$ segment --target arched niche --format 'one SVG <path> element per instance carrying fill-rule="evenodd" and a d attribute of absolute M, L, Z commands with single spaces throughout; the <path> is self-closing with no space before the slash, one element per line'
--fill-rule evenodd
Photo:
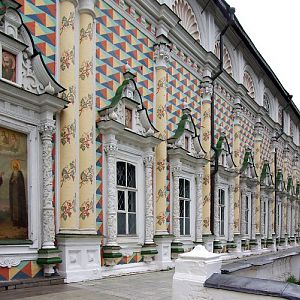
<path fill-rule="evenodd" d="M 223 46 L 223 67 L 226 72 L 231 76 L 233 76 L 233 70 L 231 56 L 229 52 L 227 47 L 224 44 Z M 215 45 L 214 53 L 220 60 L 220 41 L 218 40 Z"/>

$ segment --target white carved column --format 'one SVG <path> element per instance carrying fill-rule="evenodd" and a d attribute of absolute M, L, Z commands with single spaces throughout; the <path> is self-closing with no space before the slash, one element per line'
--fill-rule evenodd
<path fill-rule="evenodd" d="M 179 188 L 179 180 L 181 173 L 181 168 L 182 168 L 181 164 L 178 160 L 172 167 L 173 183 L 173 227 L 173 233 L 175 238 L 174 242 L 179 242 L 180 234 L 180 213 Z"/>
<path fill-rule="evenodd" d="M 265 229 L 264 216 L 264 195 L 262 192 L 261 196 L 260 211 L 261 209 L 260 218 L 260 232 L 262 237 L 264 238 L 266 237 L 264 233 Z"/>
<path fill-rule="evenodd" d="M 146 196 L 145 201 L 145 227 L 146 225 L 145 232 L 145 244 L 153 244 L 154 228 L 154 213 L 153 192 L 153 182 L 152 178 L 153 174 L 153 167 L 154 157 L 152 151 L 151 153 L 147 153 L 144 158 L 145 170 L 145 192 Z"/>
<path fill-rule="evenodd" d="M 43 184 L 43 188 L 42 193 L 43 197 L 42 220 L 42 249 L 50 249 L 55 248 L 54 244 L 55 236 L 55 228 L 54 211 L 52 189 L 53 180 L 52 171 L 52 135 L 55 129 L 55 122 L 52 120 L 47 120 L 41 124 L 39 129 L 41 134 L 42 146 L 42 162 Z"/>
<path fill-rule="evenodd" d="M 117 200 L 116 177 L 116 154 L 118 149 L 116 140 L 114 136 L 111 136 L 108 142 L 104 146 L 104 150 L 106 154 L 107 176 L 107 239 L 106 246 L 117 246 Z"/>
<path fill-rule="evenodd" d="M 220 225 L 219 227 L 220 222 L 219 209 L 219 187 L 218 183 L 219 181 L 219 177 L 217 173 L 216 175 L 215 193 L 214 202 L 214 234 L 217 239 L 219 238 L 220 234 L 220 229 L 219 231 Z"/>
<path fill-rule="evenodd" d="M 245 188 L 242 188 L 241 191 L 241 233 L 242 237 L 245 237 L 246 231 L 245 215 L 246 199 L 246 193 Z"/>
<path fill-rule="evenodd" d="M 233 241 L 234 239 L 234 185 L 232 184 L 230 185 L 229 186 L 229 228 L 228 239 L 229 241 Z"/>
<path fill-rule="evenodd" d="M 268 215 L 269 213 L 268 220 L 268 239 L 272 239 L 272 234 L 273 230 L 272 226 L 273 222 L 273 209 L 272 211 L 273 204 L 272 193 L 268 198 Z"/>
<path fill-rule="evenodd" d="M 202 238 L 203 226 L 202 222 L 203 212 L 202 213 L 203 208 L 202 189 L 203 182 L 202 181 L 203 175 L 200 173 L 199 172 L 196 176 L 196 243 L 198 243 L 202 242 Z"/>
<path fill-rule="evenodd" d="M 291 236 L 294 237 L 295 231 L 294 232 L 295 226 L 295 203 L 293 200 L 291 203 Z"/>
<path fill-rule="evenodd" d="M 259 207 L 257 207 L 257 201 L 256 203 L 257 197 L 257 195 L 256 186 L 252 189 L 251 198 L 251 228 L 250 239 L 256 239 L 256 222 L 260 221 L 258 219 L 257 221 L 256 215 L 259 214 Z"/>

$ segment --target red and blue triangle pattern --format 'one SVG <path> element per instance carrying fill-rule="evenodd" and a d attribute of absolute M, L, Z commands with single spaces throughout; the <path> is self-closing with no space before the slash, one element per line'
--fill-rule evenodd
<path fill-rule="evenodd" d="M 56 32 L 56 0 L 15 0 L 23 6 L 20 9 L 23 21 L 26 25 L 31 33 L 36 47 L 42 54 L 45 62 L 50 72 L 55 76 L 55 72 Z"/>

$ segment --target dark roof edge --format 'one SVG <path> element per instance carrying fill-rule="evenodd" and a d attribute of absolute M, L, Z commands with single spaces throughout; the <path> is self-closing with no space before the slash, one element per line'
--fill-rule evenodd
<path fill-rule="evenodd" d="M 289 102 L 296 116 L 300 119 L 300 112 L 298 108 L 295 104 L 292 99 L 292 95 L 289 94 L 280 81 L 269 65 L 257 49 L 252 41 L 243 28 L 236 16 L 234 14 L 234 19 L 232 25 L 238 35 L 243 41 L 252 54 L 256 58 L 258 62 L 263 68 L 274 84 L 279 90 L 286 101 Z M 214 0 L 215 4 L 220 10 L 226 19 L 229 19 L 229 13 L 230 5 L 224 0 Z"/>

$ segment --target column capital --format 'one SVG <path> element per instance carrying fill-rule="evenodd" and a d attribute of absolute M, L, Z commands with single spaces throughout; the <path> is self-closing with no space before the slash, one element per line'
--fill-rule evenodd
<path fill-rule="evenodd" d="M 154 59 L 156 63 L 156 67 L 158 68 L 162 68 L 166 69 L 167 67 L 168 62 L 170 61 L 170 57 L 171 51 L 170 46 L 166 43 L 159 43 L 154 45 Z"/>
<path fill-rule="evenodd" d="M 116 143 L 108 143 L 110 144 L 105 144 L 104 146 L 104 150 L 107 154 L 108 155 L 115 155 L 118 149 L 118 147 Z"/>
<path fill-rule="evenodd" d="M 179 160 L 179 162 L 176 162 L 176 165 L 175 163 L 172 167 L 171 165 L 171 170 L 174 177 L 179 177 L 181 175 L 182 169 L 182 164 Z"/>
<path fill-rule="evenodd" d="M 145 153 L 144 157 L 143 158 L 144 163 L 146 167 L 153 167 L 154 158 L 154 154 L 152 152 L 150 153 Z"/>
<path fill-rule="evenodd" d="M 256 142 L 261 142 L 263 138 L 263 125 L 261 121 L 261 117 L 259 114 L 256 119 L 255 127 L 253 128 L 255 128 L 255 132 L 254 137 Z"/>
<path fill-rule="evenodd" d="M 75 8 L 76 6 L 77 8 L 78 2 L 78 0 L 59 0 L 61 4 L 62 3 L 65 2 L 69 2 L 73 4 Z"/>
<path fill-rule="evenodd" d="M 212 81 L 210 77 L 204 77 L 200 87 L 201 89 L 202 94 L 203 102 L 211 102 L 211 98 L 213 93 L 213 86 Z"/>
<path fill-rule="evenodd" d="M 42 139 L 52 139 L 52 135 L 54 132 L 56 127 L 55 126 L 55 121 L 53 120 L 44 120 L 46 121 L 42 121 L 38 127 L 39 132 L 41 133 Z"/>
<path fill-rule="evenodd" d="M 95 11 L 95 0 L 78 0 L 79 5 L 78 8 L 78 12 L 81 14 L 87 14 L 91 16 L 94 20 L 96 16 Z"/>

